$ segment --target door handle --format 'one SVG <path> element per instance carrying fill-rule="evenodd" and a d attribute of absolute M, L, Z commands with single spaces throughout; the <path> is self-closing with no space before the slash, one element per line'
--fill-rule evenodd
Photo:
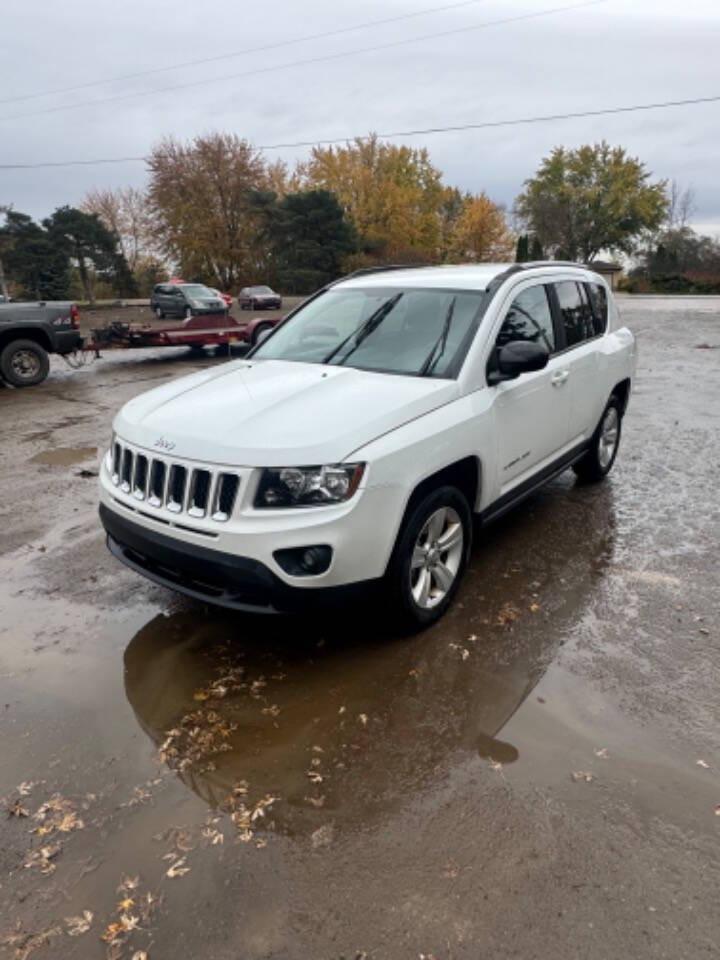
<path fill-rule="evenodd" d="M 568 380 L 569 376 L 569 370 L 563 370 L 557 372 L 552 375 L 551 379 L 551 383 L 555 386 L 561 386 Z"/>

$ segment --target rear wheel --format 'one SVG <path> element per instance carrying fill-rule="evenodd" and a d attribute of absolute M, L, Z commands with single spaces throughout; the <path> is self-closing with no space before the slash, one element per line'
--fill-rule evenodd
<path fill-rule="evenodd" d="M 592 438 L 589 449 L 579 461 L 573 465 L 573 470 L 582 481 L 595 482 L 601 480 L 608 474 L 614 463 L 618 451 L 621 433 L 621 412 L 619 400 L 613 395 L 610 399 L 604 411 L 599 424 Z"/>
<path fill-rule="evenodd" d="M 49 357 L 43 347 L 33 341 L 27 340 L 16 340 L 6 346 L 0 355 L 0 372 L 5 380 L 16 387 L 29 386 L 39 384 L 47 377 L 49 370 Z"/>
<path fill-rule="evenodd" d="M 413 510 L 404 523 L 386 577 L 386 585 L 403 626 L 413 628 L 422 628 L 438 620 L 447 610 L 458 587 L 468 561 L 472 535 L 472 517 L 470 508 L 464 495 L 456 487 L 444 486 L 427 495 Z"/>

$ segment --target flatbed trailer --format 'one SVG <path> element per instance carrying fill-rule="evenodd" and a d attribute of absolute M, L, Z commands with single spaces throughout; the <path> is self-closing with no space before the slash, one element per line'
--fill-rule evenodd
<path fill-rule="evenodd" d="M 272 328 L 281 321 L 281 317 L 268 317 L 256 318 L 241 324 L 230 315 L 223 313 L 194 316 L 172 325 L 159 326 L 148 324 L 113 322 L 105 326 L 93 329 L 91 338 L 83 345 L 83 349 L 99 355 L 101 350 L 177 346 L 187 346 L 199 348 L 206 346 L 242 343 L 253 345 L 262 331 Z"/>

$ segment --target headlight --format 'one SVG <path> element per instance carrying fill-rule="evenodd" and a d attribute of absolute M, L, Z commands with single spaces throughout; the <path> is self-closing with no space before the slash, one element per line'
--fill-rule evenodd
<path fill-rule="evenodd" d="M 309 506 L 339 503 L 349 499 L 355 492 L 363 475 L 365 463 L 322 466 L 302 467 L 268 468 L 263 471 L 255 498 L 255 507 L 266 508 L 277 507 Z"/>

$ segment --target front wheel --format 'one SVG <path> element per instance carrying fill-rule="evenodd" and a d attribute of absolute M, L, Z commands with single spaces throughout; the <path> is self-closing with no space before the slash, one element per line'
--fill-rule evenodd
<path fill-rule="evenodd" d="M 5 380 L 14 386 L 19 387 L 29 386 L 38 384 L 45 380 L 49 371 L 49 358 L 47 352 L 38 344 L 33 341 L 20 339 L 9 343 L 0 354 L 0 372 Z"/>
<path fill-rule="evenodd" d="M 402 624 L 411 628 L 422 628 L 438 620 L 449 607 L 466 567 L 470 551 L 472 535 L 472 514 L 465 496 L 456 487 L 444 486 L 430 493 L 415 507 L 403 525 L 386 577 L 386 584 Z"/>
<path fill-rule="evenodd" d="M 608 474 L 614 463 L 618 451 L 621 433 L 621 412 L 619 400 L 613 395 L 610 399 L 604 411 L 599 424 L 591 440 L 590 447 L 580 460 L 573 465 L 573 470 L 580 479 L 587 482 L 595 482 L 601 480 Z"/>

